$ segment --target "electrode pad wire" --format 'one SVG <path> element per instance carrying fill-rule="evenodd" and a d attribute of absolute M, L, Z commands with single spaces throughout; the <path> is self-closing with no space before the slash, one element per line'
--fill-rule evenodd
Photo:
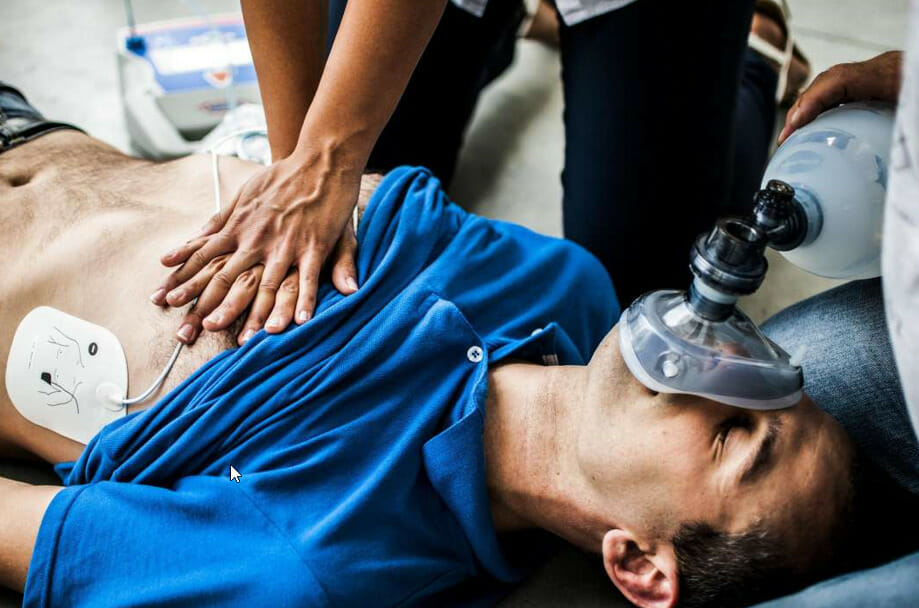
<path fill-rule="evenodd" d="M 175 364 L 183 347 L 183 342 L 178 342 L 169 360 L 157 378 L 148 389 L 136 397 L 131 399 L 127 399 L 120 401 L 124 407 L 128 406 L 138 404 L 147 400 L 162 386 Z"/>
<path fill-rule="evenodd" d="M 248 129 L 229 134 L 208 148 L 211 156 L 212 176 L 214 187 L 215 214 L 220 214 L 222 207 L 220 191 L 219 156 L 215 150 L 224 143 L 236 137 L 244 137 L 256 134 L 266 134 L 265 129 Z M 159 375 L 147 390 L 136 397 L 120 401 L 123 407 L 139 404 L 146 401 L 160 389 L 174 366 L 184 345 L 181 341 L 177 343 L 170 358 Z"/>
<path fill-rule="evenodd" d="M 222 208 L 220 193 L 220 180 L 217 149 L 225 143 L 235 138 L 245 138 L 254 135 L 267 135 L 267 131 L 262 128 L 251 128 L 233 132 L 220 139 L 208 148 L 212 161 L 211 165 L 215 199 L 215 213 L 219 214 Z"/>

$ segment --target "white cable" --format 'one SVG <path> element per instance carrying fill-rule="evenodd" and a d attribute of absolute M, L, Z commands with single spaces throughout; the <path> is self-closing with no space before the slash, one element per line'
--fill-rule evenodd
<path fill-rule="evenodd" d="M 212 177 L 214 188 L 215 214 L 219 214 L 221 210 L 220 183 L 220 179 L 218 161 L 218 155 L 213 146 L 210 150 L 211 157 Z"/>
<path fill-rule="evenodd" d="M 213 144 L 208 147 L 208 151 L 211 152 L 215 151 L 219 146 L 234 138 L 248 135 L 259 134 L 267 135 L 266 129 L 259 127 L 253 127 L 251 128 L 243 129 L 232 132 L 228 134 Z"/>
<path fill-rule="evenodd" d="M 265 134 L 265 129 L 248 129 L 235 132 L 228 135 L 209 147 L 212 161 L 212 175 L 214 190 L 216 213 L 220 213 L 222 207 L 220 193 L 220 178 L 218 160 L 219 156 L 216 151 L 219 146 L 233 138 L 253 134 Z M 121 400 L 121 404 L 125 407 L 138 404 L 147 400 L 159 390 L 172 370 L 184 345 L 181 341 L 177 343 L 170 358 L 159 375 L 147 390 L 133 398 Z"/>
<path fill-rule="evenodd" d="M 144 402 L 152 396 L 162 385 L 173 368 L 184 345 L 182 342 L 178 342 L 168 362 L 160 374 L 147 390 L 136 397 L 131 399 L 126 399 L 121 402 L 124 406 L 129 406 Z"/>
<path fill-rule="evenodd" d="M 242 137 L 255 134 L 262 134 L 267 135 L 267 131 L 262 128 L 250 128 L 232 132 L 209 146 L 208 151 L 211 155 L 211 165 L 215 196 L 215 213 L 219 214 L 222 208 L 220 196 L 220 181 L 217 149 L 226 142 L 238 137 Z"/>

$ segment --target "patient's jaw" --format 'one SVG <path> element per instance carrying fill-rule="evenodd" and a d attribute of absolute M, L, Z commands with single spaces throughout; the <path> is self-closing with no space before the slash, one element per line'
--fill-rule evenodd
<path fill-rule="evenodd" d="M 702 522 L 731 535 L 761 527 L 789 541 L 787 549 L 802 569 L 818 554 L 840 503 L 848 498 L 849 486 L 848 472 L 853 454 L 852 443 L 839 425 L 806 398 L 793 408 L 771 412 L 743 410 L 690 396 L 654 394 L 632 377 L 618 352 L 618 331 L 615 327 L 591 360 L 584 406 L 580 409 L 576 457 L 583 484 L 583 500 L 597 510 L 595 516 L 608 518 L 602 546 L 608 574 L 633 602 L 658 606 L 650 597 L 667 591 L 676 597 L 676 568 L 671 539 L 685 522 Z M 653 570 L 662 578 L 654 581 Z"/>
<path fill-rule="evenodd" d="M 485 452 L 493 515 L 499 528 L 541 527 L 589 551 L 600 553 L 610 578 L 630 600 L 641 606 L 672 606 L 679 596 L 678 554 L 673 539 L 684 524 L 705 524 L 727 536 L 762 531 L 779 542 L 778 549 L 794 569 L 805 569 L 824 549 L 826 539 L 850 493 L 849 471 L 854 448 L 839 425 L 807 399 L 792 408 L 770 412 L 748 411 L 694 397 L 653 393 L 633 378 L 618 351 L 618 330 L 614 328 L 597 350 L 588 366 L 548 367 L 511 363 L 491 372 L 485 434 Z"/>

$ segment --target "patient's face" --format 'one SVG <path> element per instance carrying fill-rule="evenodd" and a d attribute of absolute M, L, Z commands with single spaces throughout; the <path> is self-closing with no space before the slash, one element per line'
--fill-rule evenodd
<path fill-rule="evenodd" d="M 829 505 L 832 512 L 846 490 L 853 445 L 839 425 L 806 398 L 793 408 L 768 412 L 743 410 L 694 397 L 660 394 L 649 391 L 631 375 L 618 352 L 618 329 L 614 329 L 591 362 L 590 419 L 585 422 L 579 444 L 579 464 L 602 494 L 610 497 L 620 522 L 653 538 L 670 538 L 682 522 L 698 521 L 709 523 L 726 532 L 743 532 L 758 523 L 799 542 L 802 553 L 808 549 L 808 539 L 822 534 L 826 518 L 820 515 Z"/>

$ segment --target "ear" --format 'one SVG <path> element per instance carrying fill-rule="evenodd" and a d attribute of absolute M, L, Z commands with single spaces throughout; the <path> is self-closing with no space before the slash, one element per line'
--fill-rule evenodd
<path fill-rule="evenodd" d="M 634 536 L 625 530 L 611 529 L 604 536 L 602 546 L 602 555 L 606 571 L 610 579 L 629 601 L 642 608 L 674 608 L 678 598 L 678 580 L 675 554 L 671 545 L 660 545 L 652 552 L 641 549 Z"/>

